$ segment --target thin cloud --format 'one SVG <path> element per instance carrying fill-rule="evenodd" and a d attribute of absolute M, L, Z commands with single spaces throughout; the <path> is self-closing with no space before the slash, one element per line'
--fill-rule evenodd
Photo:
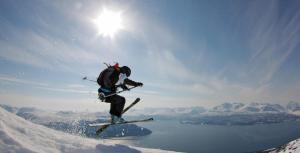
<path fill-rule="evenodd" d="M 253 9 L 258 7 L 257 5 L 261 5 L 262 4 L 257 4 L 250 8 L 247 13 L 259 17 L 248 21 L 255 23 L 254 27 L 248 32 L 251 33 L 249 43 L 252 53 L 250 65 L 251 73 L 256 74 L 260 79 L 259 83 L 263 84 L 271 81 L 273 77 L 279 69 L 284 62 L 289 58 L 291 54 L 297 50 L 297 47 L 300 42 L 299 38 L 300 34 L 300 28 L 299 24 L 300 18 L 300 12 L 299 10 L 291 16 L 285 16 L 283 15 L 279 17 L 279 13 L 280 9 L 279 5 L 279 1 L 273 1 L 266 6 L 268 7 L 260 6 L 259 9 Z"/>
<path fill-rule="evenodd" d="M 92 94 L 97 95 L 97 92 L 96 91 L 92 91 L 80 89 L 68 88 L 62 88 L 64 87 L 60 88 L 56 87 L 57 88 L 51 87 L 37 87 L 37 88 L 45 90 L 53 91 L 58 92 L 73 93 L 88 94 Z"/>
<path fill-rule="evenodd" d="M 20 84 L 25 84 L 44 87 L 50 86 L 46 83 L 43 83 L 39 82 L 31 81 L 23 79 L 14 78 L 9 76 L 0 76 L 0 81 L 3 82 L 8 82 Z"/>
<path fill-rule="evenodd" d="M 92 98 L 83 97 L 85 98 L 63 97 L 49 97 L 45 98 L 44 96 L 35 96 L 26 94 L 12 93 L 6 93 L 4 94 L 0 93 L 1 101 L 2 104 L 7 104 L 12 106 L 25 107 L 32 107 L 57 110 L 82 110 L 86 109 L 97 111 L 108 109 L 108 107 L 104 107 L 100 105 L 99 104 L 96 100 L 91 97 Z"/>
<path fill-rule="evenodd" d="M 93 40 L 87 40 L 79 39 L 82 41 L 76 41 L 77 35 L 81 34 L 82 31 L 71 31 L 74 33 L 67 33 L 64 29 L 56 27 L 55 23 L 45 24 L 50 22 L 41 15 L 36 15 L 36 17 L 32 24 L 37 24 L 35 29 L 26 29 L 20 28 L 8 19 L 1 18 L 1 26 L 5 39 L 1 39 L 0 42 L 1 47 L 0 56 L 1 57 L 7 60 L 36 67 L 49 69 L 54 70 L 63 70 L 74 71 L 74 66 L 77 66 L 85 64 L 93 64 L 98 63 L 99 59 L 103 58 L 103 56 L 99 56 L 98 52 L 94 46 L 85 47 L 85 43 Z M 43 14 L 43 10 L 37 9 L 37 14 Z M 66 33 L 64 37 L 57 37 L 62 33 Z M 78 22 L 73 24 L 79 24 Z M 109 52 L 105 54 L 106 56 Z"/>
<path fill-rule="evenodd" d="M 98 93 L 95 91 L 91 91 L 87 90 L 86 86 L 77 84 L 71 84 L 63 85 L 66 87 L 51 87 L 49 84 L 45 83 L 44 83 L 33 81 L 28 80 L 24 79 L 20 79 L 9 76 L 0 76 L 0 82 L 8 82 L 16 84 L 14 85 L 23 84 L 30 85 L 30 87 L 32 87 L 45 90 L 58 92 L 73 93 L 88 94 L 92 94 L 96 95 Z"/>

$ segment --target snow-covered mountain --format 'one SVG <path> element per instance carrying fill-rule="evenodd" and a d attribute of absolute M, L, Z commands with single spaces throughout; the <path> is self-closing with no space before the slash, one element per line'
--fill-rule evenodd
<path fill-rule="evenodd" d="M 293 102 L 288 104 L 287 106 L 283 106 L 278 104 L 258 103 L 251 103 L 247 104 L 239 103 L 224 103 L 220 105 L 216 106 L 201 114 L 195 117 L 189 117 L 181 118 L 181 123 L 186 124 L 202 124 L 225 125 L 247 125 L 260 124 L 279 123 L 287 121 L 300 121 L 300 113 L 296 113 L 299 108 L 300 103 Z"/>
<path fill-rule="evenodd" d="M 177 116 L 196 116 L 201 114 L 207 112 L 207 109 L 203 107 L 180 107 L 176 108 L 151 108 L 137 109 L 133 109 L 126 115 L 133 115 L 137 116 L 140 115 L 144 115 L 157 116 L 155 115 L 164 116 L 168 116 L 172 117 Z"/>
<path fill-rule="evenodd" d="M 212 112 L 218 112 L 222 113 L 223 112 L 242 113 L 275 113 L 286 112 L 286 108 L 285 107 L 278 104 L 259 103 L 251 103 L 247 104 L 239 103 L 225 103 L 218 106 L 213 107 L 211 111 Z"/>
<path fill-rule="evenodd" d="M 300 115 L 300 102 L 296 102 L 292 101 L 288 103 L 286 109 L 287 107 L 287 110 L 291 113 Z"/>
<path fill-rule="evenodd" d="M 186 116 L 193 117 L 201 115 L 218 115 L 239 114 L 254 114 L 261 113 L 259 114 L 266 113 L 276 113 L 299 114 L 300 116 L 300 102 L 291 102 L 286 105 L 286 106 L 278 104 L 263 103 L 259 103 L 255 102 L 247 104 L 235 102 L 228 102 L 221 104 L 209 109 L 210 108 L 200 107 L 190 107 L 168 108 L 152 108 L 138 109 L 134 109 L 128 113 L 126 114 L 131 115 L 149 115 L 171 117 Z"/>
<path fill-rule="evenodd" d="M 232 112 L 237 111 L 241 108 L 245 106 L 245 104 L 239 103 L 230 103 L 226 102 L 228 103 L 224 103 L 220 105 L 214 107 L 209 111 L 214 112 Z"/>
<path fill-rule="evenodd" d="M 7 111 L 0 107 L 0 152 L 3 153 L 68 153 L 78 153 L 82 152 L 91 153 L 137 153 L 141 152 L 152 153 L 159 152 L 157 153 L 168 152 L 170 151 L 159 150 L 157 149 L 149 149 L 129 146 L 122 144 L 117 144 L 113 143 L 108 140 L 103 141 L 94 139 L 86 138 L 79 136 L 72 135 L 45 127 L 41 125 L 35 124 L 17 116 L 14 114 Z"/>

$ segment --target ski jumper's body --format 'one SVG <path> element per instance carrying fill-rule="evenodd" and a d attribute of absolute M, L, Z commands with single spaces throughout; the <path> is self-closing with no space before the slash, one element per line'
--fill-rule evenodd
<path fill-rule="evenodd" d="M 112 93 L 116 93 L 118 87 L 120 87 L 124 90 L 128 90 L 128 87 L 125 85 L 136 86 L 140 86 L 144 85 L 142 83 L 133 81 L 128 78 L 131 73 L 131 71 L 127 66 L 119 67 L 117 63 L 116 65 L 107 68 L 101 72 L 97 80 L 97 81 L 100 86 L 98 90 L 99 95 L 104 94 L 105 96 L 110 95 L 104 99 L 105 102 L 110 103 L 110 110 L 111 118 L 113 123 L 120 122 L 124 122 L 124 120 L 122 117 L 122 112 L 124 108 L 126 102 L 125 98 L 119 95 Z"/>

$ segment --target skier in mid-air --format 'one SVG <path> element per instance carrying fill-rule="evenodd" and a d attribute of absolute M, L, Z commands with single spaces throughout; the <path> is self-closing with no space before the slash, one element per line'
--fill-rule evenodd
<path fill-rule="evenodd" d="M 118 63 L 114 64 L 116 65 L 110 66 L 109 66 L 100 73 L 97 82 L 100 86 L 98 90 L 99 99 L 100 99 L 106 102 L 110 103 L 110 104 L 111 123 L 121 123 L 125 121 L 122 117 L 122 112 L 124 108 L 125 104 L 125 98 L 119 95 L 113 93 L 116 93 L 118 87 L 120 87 L 124 90 L 129 90 L 129 89 L 126 85 L 134 86 L 135 87 L 139 86 L 143 86 L 143 83 L 139 82 L 135 82 L 127 78 L 130 76 L 131 72 L 130 68 L 126 66 L 119 67 Z"/>

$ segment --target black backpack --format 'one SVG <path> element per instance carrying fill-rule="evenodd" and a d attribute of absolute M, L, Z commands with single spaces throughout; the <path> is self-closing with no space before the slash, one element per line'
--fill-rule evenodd
<path fill-rule="evenodd" d="M 115 84 L 117 80 L 119 75 L 118 76 L 119 72 L 119 68 L 117 64 L 113 66 L 109 66 L 100 73 L 98 78 L 97 79 L 97 83 L 102 87 L 108 89 L 114 88 L 114 84 Z"/>

